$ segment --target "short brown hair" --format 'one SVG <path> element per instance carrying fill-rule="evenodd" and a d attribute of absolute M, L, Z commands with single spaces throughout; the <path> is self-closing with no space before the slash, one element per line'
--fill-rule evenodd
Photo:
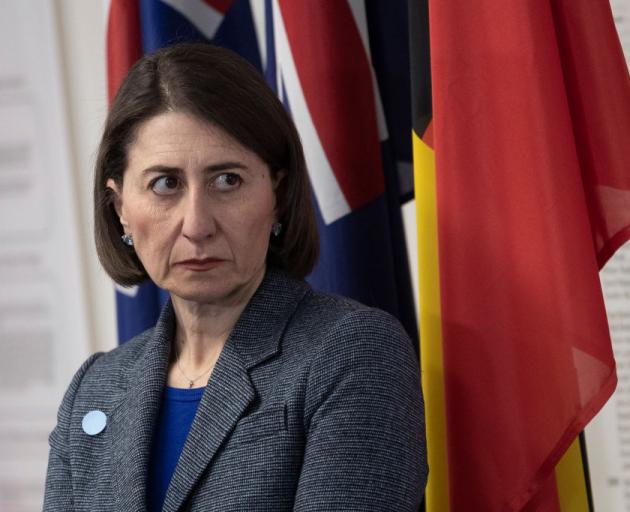
<path fill-rule="evenodd" d="M 124 245 L 121 240 L 123 229 L 114 208 L 112 191 L 105 185 L 110 177 L 121 189 L 129 151 L 140 124 L 159 114 L 169 111 L 184 112 L 221 129 L 245 147 L 257 154 L 268 166 L 273 177 L 284 174 L 276 190 L 278 220 L 284 225 L 281 235 L 271 239 L 267 257 L 268 264 L 284 269 L 297 278 L 303 278 L 311 272 L 319 253 L 319 242 L 303 149 L 295 126 L 278 99 L 255 68 L 234 52 L 207 44 L 176 44 L 145 56 L 134 65 L 118 90 L 107 118 L 96 161 L 94 191 L 96 248 L 101 264 L 114 281 L 125 286 L 137 284 L 149 277 L 133 249 Z"/>

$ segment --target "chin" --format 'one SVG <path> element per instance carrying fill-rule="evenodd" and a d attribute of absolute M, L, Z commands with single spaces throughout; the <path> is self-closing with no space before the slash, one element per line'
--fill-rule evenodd
<path fill-rule="evenodd" d="M 249 296 L 256 291 L 252 287 L 255 281 L 259 281 L 254 276 L 225 272 L 220 276 L 216 274 L 212 275 L 197 275 L 177 276 L 177 279 L 172 278 L 161 287 L 167 290 L 173 296 L 188 301 L 203 304 L 223 304 L 228 306 L 232 303 L 236 304 L 245 299 L 249 300 Z"/>
<path fill-rule="evenodd" d="M 169 290 L 172 296 L 191 302 L 204 303 L 217 303 L 228 299 L 233 294 L 233 290 L 228 287 L 223 288 L 202 286 L 194 287 L 182 286 Z"/>
<path fill-rule="evenodd" d="M 238 302 L 246 288 L 246 283 L 242 283 L 230 280 L 219 280 L 209 278 L 200 280 L 196 282 L 181 282 L 169 288 L 167 288 L 171 295 L 190 302 L 196 302 L 202 304 L 223 304 L 228 306 L 234 301 Z"/>

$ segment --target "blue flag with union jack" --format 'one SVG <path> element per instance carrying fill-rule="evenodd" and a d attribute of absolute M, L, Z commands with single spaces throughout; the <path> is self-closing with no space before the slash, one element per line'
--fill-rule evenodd
<path fill-rule="evenodd" d="M 412 338 L 416 338 L 416 323 L 400 205 L 412 192 L 411 142 L 409 138 L 411 120 L 406 3 L 323 0 L 317 2 L 225 0 L 111 0 L 108 30 L 108 62 L 110 98 L 131 64 L 143 53 L 182 41 L 206 41 L 235 50 L 259 69 L 293 117 L 303 142 L 321 237 L 321 259 L 308 279 L 314 288 L 340 294 L 388 311 L 400 319 Z M 118 333 L 121 343 L 154 324 L 167 294 L 149 282 L 130 288 L 117 288 Z"/>

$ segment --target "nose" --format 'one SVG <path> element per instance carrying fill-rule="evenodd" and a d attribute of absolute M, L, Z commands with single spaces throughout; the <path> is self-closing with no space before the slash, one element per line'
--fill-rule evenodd
<path fill-rule="evenodd" d="M 213 206 L 210 199 L 203 189 L 191 189 L 187 195 L 184 206 L 182 229 L 183 236 L 191 241 L 202 241 L 215 235 L 216 231 L 216 224 L 213 210 Z"/>

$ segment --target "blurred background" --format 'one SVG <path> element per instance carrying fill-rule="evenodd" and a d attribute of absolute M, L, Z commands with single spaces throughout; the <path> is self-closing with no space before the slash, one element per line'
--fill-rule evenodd
<path fill-rule="evenodd" d="M 0 512 L 30 512 L 41 509 L 48 449 L 47 436 L 54 426 L 57 407 L 73 373 L 91 352 L 115 348 L 117 339 L 114 286 L 98 265 L 92 234 L 92 172 L 96 149 L 107 110 L 106 31 L 109 3 L 105 0 L 7 0 L 0 3 L 0 239 Z M 607 265 L 601 275 L 617 361 L 619 385 L 614 397 L 587 430 L 587 443 L 596 511 L 630 511 L 630 248 L 626 245 Z M 630 58 L 630 1 L 613 0 L 611 4 L 627 62 Z M 413 283 L 417 283 L 414 204 L 412 199 L 402 207 Z"/>

